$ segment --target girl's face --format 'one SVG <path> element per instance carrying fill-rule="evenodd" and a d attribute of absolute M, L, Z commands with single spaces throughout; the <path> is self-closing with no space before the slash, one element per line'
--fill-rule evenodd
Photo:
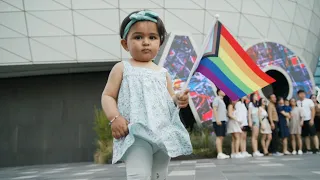
<path fill-rule="evenodd" d="M 295 99 L 291 99 L 290 102 L 291 107 L 292 106 L 296 106 L 296 102 Z"/>
<path fill-rule="evenodd" d="M 312 94 L 311 99 L 313 102 L 317 102 L 316 97 L 317 96 L 313 95 Z"/>
<path fill-rule="evenodd" d="M 256 101 L 258 101 L 258 97 L 257 94 L 254 94 L 253 99 Z"/>
<path fill-rule="evenodd" d="M 159 34 L 157 28 L 157 24 L 153 22 L 149 21 L 142 21 L 140 22 L 136 22 L 131 28 L 127 36 L 127 40 L 121 40 L 121 45 L 122 43 L 123 48 L 130 52 L 130 53 L 134 60 L 143 62 L 147 62 L 152 60 L 157 54 L 160 47 L 160 39 Z"/>
<path fill-rule="evenodd" d="M 285 100 L 287 101 L 284 101 L 284 105 L 286 106 L 290 106 L 289 101 Z"/>
<path fill-rule="evenodd" d="M 267 105 L 266 104 L 266 100 L 263 98 L 262 97 L 261 104 L 263 106 Z"/>

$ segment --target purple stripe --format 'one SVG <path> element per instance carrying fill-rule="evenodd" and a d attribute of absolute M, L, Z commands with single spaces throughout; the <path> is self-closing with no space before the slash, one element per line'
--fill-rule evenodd
<path fill-rule="evenodd" d="M 209 79 L 220 89 L 225 92 L 226 95 L 233 101 L 239 99 L 239 97 L 230 89 L 215 75 L 210 71 L 207 67 L 203 66 L 200 64 L 197 69 L 198 70 L 196 71 L 201 73 Z"/>

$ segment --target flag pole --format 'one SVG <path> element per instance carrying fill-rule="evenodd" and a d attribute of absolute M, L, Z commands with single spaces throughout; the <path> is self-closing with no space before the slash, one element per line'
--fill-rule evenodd
<path fill-rule="evenodd" d="M 207 34 L 200 49 L 199 54 L 197 54 L 197 58 L 191 70 L 187 80 L 182 89 L 182 92 L 184 92 L 187 88 L 194 73 L 198 67 L 199 64 L 201 60 L 207 45 L 210 39 L 210 35 L 211 33 L 214 29 L 215 25 L 219 18 L 219 14 L 216 14 L 212 24 L 211 25 Z"/>

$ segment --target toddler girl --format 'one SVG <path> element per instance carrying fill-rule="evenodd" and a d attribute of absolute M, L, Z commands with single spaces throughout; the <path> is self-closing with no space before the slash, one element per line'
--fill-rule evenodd
<path fill-rule="evenodd" d="M 126 51 L 129 51 L 132 57 L 129 61 L 123 61 L 115 65 L 109 75 L 108 81 L 102 95 L 102 105 L 103 109 L 111 123 L 112 134 L 114 138 L 113 157 L 113 164 L 122 159 L 126 165 L 127 179 L 130 180 L 136 179 L 143 180 L 151 179 L 166 180 L 170 158 L 182 155 L 187 155 L 192 153 L 192 147 L 188 133 L 181 122 L 175 104 L 182 108 L 188 106 L 188 91 L 176 95 L 173 90 L 171 80 L 167 71 L 153 63 L 152 60 L 157 54 L 161 45 L 165 39 L 166 31 L 163 22 L 154 12 L 148 11 L 135 11 L 129 15 L 123 20 L 120 30 L 121 44 Z"/>

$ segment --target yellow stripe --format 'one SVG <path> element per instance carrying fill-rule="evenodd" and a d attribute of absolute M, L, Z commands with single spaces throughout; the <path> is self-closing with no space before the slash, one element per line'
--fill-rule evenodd
<path fill-rule="evenodd" d="M 256 74 L 244 61 L 235 50 L 223 36 L 220 36 L 220 46 L 218 47 L 221 47 L 226 51 L 224 52 L 228 52 L 229 57 L 233 60 L 236 65 L 241 69 L 241 71 L 245 72 L 246 75 L 259 86 L 262 87 L 267 86 L 268 84 L 267 82 Z"/>
<path fill-rule="evenodd" d="M 260 87 L 247 76 L 234 62 L 224 50 L 220 45 L 219 50 L 219 56 L 223 61 L 228 68 L 233 72 L 234 72 L 235 75 L 241 79 L 246 86 L 254 91 L 261 89 L 261 87 Z"/>

